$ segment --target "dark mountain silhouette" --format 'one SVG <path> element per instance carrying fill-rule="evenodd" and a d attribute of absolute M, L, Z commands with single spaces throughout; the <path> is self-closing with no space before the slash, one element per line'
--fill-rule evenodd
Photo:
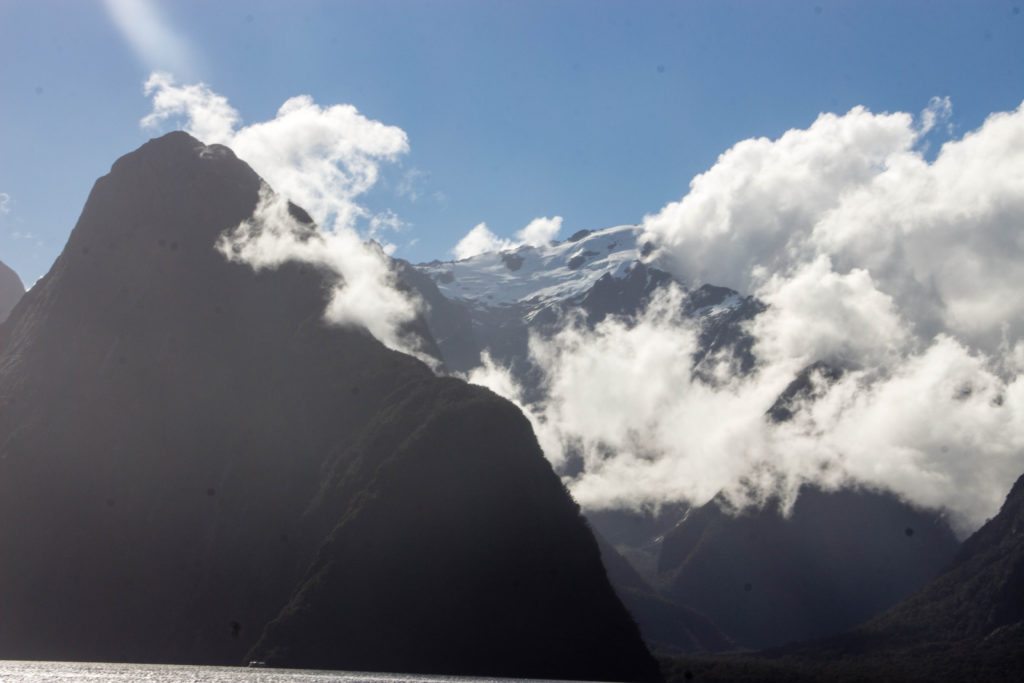
<path fill-rule="evenodd" d="M 669 680 L 795 682 L 871 681 L 896 682 L 955 681 L 1015 682 L 1024 679 L 1024 476 L 1014 484 L 1000 512 L 964 542 L 953 560 L 939 576 L 909 598 L 847 633 L 751 654 L 690 657 L 663 660 L 663 668 Z"/>
<path fill-rule="evenodd" d="M 965 541 L 949 568 L 918 593 L 851 633 L 823 643 L 797 647 L 780 655 L 815 661 L 837 658 L 852 660 L 862 671 L 887 673 L 892 680 L 959 680 L 1018 681 L 1024 679 L 1024 479 L 1023 475 L 1014 484 L 999 513 Z"/>
<path fill-rule="evenodd" d="M 658 572 L 658 560 L 664 535 L 682 521 L 690 507 L 686 503 L 664 504 L 656 510 L 645 510 L 641 511 L 614 509 L 588 511 L 586 515 L 589 523 L 599 537 L 603 538 L 623 556 L 646 583 L 662 593 L 665 586 L 665 577 Z"/>
<path fill-rule="evenodd" d="M 638 262 L 632 265 L 623 277 L 614 277 L 610 274 L 605 274 L 585 293 L 567 302 L 566 309 L 579 308 L 586 316 L 587 322 L 591 325 L 598 323 L 609 316 L 632 317 L 640 313 L 649 303 L 652 296 L 660 289 L 669 285 L 673 280 L 668 273 Z"/>
<path fill-rule="evenodd" d="M 1014 483 L 999 513 L 965 541 L 951 566 L 938 578 L 917 594 L 865 626 L 861 633 L 871 637 L 881 636 L 895 642 L 922 639 L 951 642 L 991 638 L 997 641 L 1011 633 L 1021 638 L 1024 619 L 1024 475 Z"/>
<path fill-rule="evenodd" d="M 14 271 L 0 260 L 0 324 L 4 321 L 24 294 L 25 292 L 24 286 L 19 277 Z"/>
<path fill-rule="evenodd" d="M 212 248 L 219 235 L 253 214 L 262 180 L 228 149 L 173 132 L 120 159 L 98 180 L 61 256 L 0 329 L 0 658 L 238 664 L 253 656 L 287 666 L 584 679 L 648 679 L 657 676 L 653 662 L 602 570 L 597 542 L 540 451 L 527 421 L 510 403 L 480 388 L 436 377 L 418 360 L 386 349 L 362 329 L 327 326 L 321 318 L 326 290 L 316 270 L 296 264 L 261 273 L 227 261 Z"/>
<path fill-rule="evenodd" d="M 830 492 L 807 486 L 801 492 L 788 519 L 782 513 L 778 501 L 733 516 L 717 500 L 690 511 L 684 520 L 663 539 L 659 569 L 672 578 L 668 594 L 706 615 L 742 646 L 760 648 L 839 633 L 897 603 L 937 575 L 955 555 L 958 544 L 945 520 L 934 513 L 917 510 L 886 493 L 848 489 Z"/>

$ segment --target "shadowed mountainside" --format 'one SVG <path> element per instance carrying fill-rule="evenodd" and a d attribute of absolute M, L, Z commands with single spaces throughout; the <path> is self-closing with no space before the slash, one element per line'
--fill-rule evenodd
<path fill-rule="evenodd" d="M 658 675 L 632 621 L 613 592 L 601 567 L 598 548 L 578 510 L 541 454 L 527 421 L 511 404 L 483 389 L 436 377 L 421 362 L 385 348 L 362 329 L 331 327 L 322 322 L 325 289 L 319 273 L 298 264 L 260 273 L 226 260 L 212 248 L 219 235 L 253 214 L 262 182 L 227 147 L 204 145 L 183 133 L 171 133 L 122 158 L 96 184 L 62 255 L 0 328 L 0 600 L 0 658 L 237 664 L 254 655 L 286 666 L 583 679 L 649 679 Z"/>
<path fill-rule="evenodd" d="M 0 324 L 4 321 L 24 294 L 25 290 L 23 285 L 17 274 L 9 267 L 0 260 Z"/>
<path fill-rule="evenodd" d="M 782 515 L 777 501 L 762 509 L 731 515 L 716 500 L 693 510 L 665 537 L 660 558 L 661 571 L 672 578 L 668 594 L 704 613 L 742 646 L 760 648 L 838 633 L 852 627 L 901 600 L 937 575 L 953 557 L 959 544 L 946 523 L 934 513 L 916 510 L 888 494 L 849 490 L 829 492 L 805 486 L 788 518 Z"/>
<path fill-rule="evenodd" d="M 1024 476 L 1014 484 L 999 514 L 966 540 L 949 566 L 940 575 L 908 599 L 848 633 L 826 639 L 811 641 L 753 654 L 686 657 L 662 660 L 663 670 L 670 681 L 852 682 L 869 681 L 914 682 L 937 681 L 1018 681 L 1024 679 Z"/>
<path fill-rule="evenodd" d="M 695 652 L 715 652 L 735 649 L 735 644 L 726 636 L 705 616 L 686 606 L 675 603 L 649 585 L 623 556 L 597 532 L 595 532 L 602 558 L 610 581 L 624 604 L 634 617 L 646 642 L 659 654 Z"/>

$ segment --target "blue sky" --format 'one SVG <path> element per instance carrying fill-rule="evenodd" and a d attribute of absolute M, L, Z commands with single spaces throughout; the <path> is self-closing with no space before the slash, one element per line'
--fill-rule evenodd
<path fill-rule="evenodd" d="M 744 137 L 777 136 L 791 127 L 805 127 L 822 111 L 844 112 L 860 103 L 875 111 L 921 111 L 933 95 L 951 97 L 955 130 L 972 130 L 991 112 L 1014 109 L 1024 97 L 1024 0 L 953 2 L 665 2 L 557 1 L 475 2 L 153 1 L 169 30 L 187 44 L 187 58 L 142 55 L 128 43 L 101 1 L 0 0 L 0 256 L 29 284 L 46 272 L 67 238 L 94 180 L 117 158 L 155 134 L 138 125 L 151 108 L 141 86 L 154 67 L 173 69 L 181 82 L 202 81 L 229 99 L 247 122 L 269 119 L 287 97 L 308 93 L 320 104 L 352 103 L 368 117 L 404 129 L 412 148 L 365 200 L 372 210 L 393 209 L 410 227 L 395 239 L 401 257 L 416 261 L 447 257 L 456 240 L 482 220 L 500 235 L 510 235 L 537 216 L 564 216 L 563 235 L 581 228 L 634 222 L 683 195 L 692 176 L 711 166 L 719 154 Z M 417 197 L 398 190 L 411 184 Z"/>

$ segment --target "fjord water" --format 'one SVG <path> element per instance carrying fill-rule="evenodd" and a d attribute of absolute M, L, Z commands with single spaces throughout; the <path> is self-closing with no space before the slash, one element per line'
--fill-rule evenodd
<path fill-rule="evenodd" d="M 65 662 L 24 661 L 0 661 L 0 681 L 7 683 L 49 683 L 79 681 L 95 683 L 133 682 L 158 683 L 412 683 L 441 683 L 480 680 L 513 682 L 526 679 L 475 679 L 459 677 L 333 671 L 270 669 L 228 667 Z"/>

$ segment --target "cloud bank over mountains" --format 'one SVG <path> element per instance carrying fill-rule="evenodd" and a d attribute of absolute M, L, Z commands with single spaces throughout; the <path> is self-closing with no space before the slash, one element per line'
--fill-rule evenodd
<path fill-rule="evenodd" d="M 949 112 L 949 101 L 935 100 L 916 125 L 910 114 L 874 114 L 859 106 L 843 116 L 823 114 L 806 130 L 791 130 L 777 140 L 744 140 L 725 152 L 711 169 L 693 180 L 688 195 L 644 219 L 646 236 L 661 248 L 659 261 L 685 280 L 711 282 L 769 296 L 785 296 L 786 283 L 813 267 L 823 276 L 833 273 L 844 279 L 871 277 L 871 286 L 860 285 L 860 297 L 889 296 L 910 333 L 923 340 L 945 331 L 990 350 L 1002 340 L 1004 326 L 1011 337 L 1019 338 L 1024 330 L 1024 298 L 1015 295 L 1024 279 L 1021 221 L 1024 210 L 1024 113 L 1021 109 L 991 115 L 979 129 L 944 144 L 930 163 L 918 147 L 923 135 Z M 842 300 L 852 302 L 852 291 Z"/>
<path fill-rule="evenodd" d="M 203 84 L 180 85 L 167 73 L 153 73 L 145 84 L 145 93 L 153 99 L 153 111 L 140 122 L 149 129 L 171 121 L 207 144 L 225 144 L 266 180 L 275 192 L 265 191 L 253 218 L 222 239 L 219 247 L 227 257 L 259 268 L 273 268 L 290 261 L 309 263 L 321 269 L 333 285 L 325 316 L 332 323 L 363 326 L 389 347 L 420 356 L 416 340 L 404 332 L 405 326 L 414 319 L 421 302 L 396 286 L 384 249 L 369 243 L 357 228 L 362 221 L 374 238 L 395 221 L 394 214 L 371 215 L 358 200 L 377 183 L 381 165 L 395 161 L 409 150 L 408 138 L 403 130 L 365 117 L 351 104 L 320 106 L 306 94 L 288 99 L 271 120 L 243 125 L 241 117 L 226 98 Z M 305 225 L 288 211 L 289 200 L 310 212 L 316 226 Z"/>
<path fill-rule="evenodd" d="M 889 489 L 914 504 L 947 509 L 962 532 L 973 529 L 994 513 L 1024 466 L 1024 141 L 1024 108 L 991 115 L 980 128 L 943 144 L 929 161 L 925 138 L 935 127 L 948 127 L 950 101 L 935 99 L 918 118 L 906 113 L 875 114 L 860 106 L 843 115 L 822 114 L 807 129 L 792 129 L 777 139 L 744 139 L 722 154 L 712 168 L 693 179 L 688 194 L 643 219 L 644 239 L 656 247 L 648 259 L 691 286 L 711 282 L 757 296 L 769 309 L 748 324 L 758 362 L 753 372 L 742 376 L 726 358 L 711 358 L 698 374 L 689 363 L 698 331 L 678 314 L 680 292 L 664 293 L 633 325 L 609 319 L 591 331 L 577 324 L 548 339 L 533 338 L 530 353 L 542 371 L 548 395 L 542 403 L 526 407 L 552 461 L 562 463 L 571 452 L 582 456 L 585 470 L 567 482 L 578 499 L 588 507 L 645 507 L 680 500 L 702 503 L 722 491 L 734 505 L 755 504 L 774 494 L 791 502 L 801 483 L 825 486 L 860 485 Z M 791 421 L 775 425 L 764 415 L 795 375 L 819 360 L 846 371 L 834 384 L 818 374 L 813 393 Z M 510 377 L 487 363 L 471 379 L 500 389 Z"/>
<path fill-rule="evenodd" d="M 735 506 L 757 504 L 774 495 L 791 503 L 800 486 L 810 482 L 826 488 L 859 485 L 891 490 L 914 504 L 947 509 L 962 532 L 973 529 L 994 513 L 1024 466 L 1024 189 L 1024 108 L 992 115 L 976 130 L 952 138 L 951 102 L 935 98 L 921 114 L 874 113 L 860 106 L 842 115 L 822 114 L 806 128 L 737 143 L 692 182 L 682 198 L 643 218 L 643 240 L 654 247 L 645 259 L 692 287 L 704 283 L 728 286 L 761 299 L 769 307 L 747 325 L 758 364 L 745 374 L 726 356 L 711 356 L 692 366 L 700 330 L 680 313 L 683 290 L 669 287 L 634 321 L 608 319 L 589 330 L 579 319 L 548 338 L 532 338 L 530 352 L 542 379 L 546 399 L 526 405 L 510 373 L 488 359 L 468 377 L 520 403 L 532 421 L 549 459 L 558 467 L 578 458 L 584 465 L 566 481 L 583 506 L 649 508 L 673 501 L 704 502 L 721 493 Z M 384 252 L 365 240 L 398 220 L 394 214 L 371 215 L 358 201 L 378 180 L 380 168 L 409 151 L 403 130 L 367 118 L 350 105 L 320 106 L 307 96 L 291 98 L 270 121 L 245 124 L 227 99 L 202 84 L 182 85 L 157 72 L 145 84 L 154 108 L 142 124 L 152 128 L 174 121 L 204 142 L 227 144 L 271 184 L 254 216 L 220 242 L 225 256 L 264 269 L 293 260 L 313 264 L 327 274 L 332 286 L 326 319 L 364 327 L 393 349 L 418 352 L 403 332 L 422 304 L 397 288 Z M 555 240 L 563 218 L 537 218 L 510 239 L 497 236 L 481 222 L 452 251 L 459 258 Z M 787 423 L 773 423 L 765 414 L 798 373 L 820 361 L 844 371 L 838 381 L 811 373 L 813 388 Z M 295 219 L 287 199 L 310 211 L 316 227 Z M 948 139 L 930 153 L 935 138 Z"/>

